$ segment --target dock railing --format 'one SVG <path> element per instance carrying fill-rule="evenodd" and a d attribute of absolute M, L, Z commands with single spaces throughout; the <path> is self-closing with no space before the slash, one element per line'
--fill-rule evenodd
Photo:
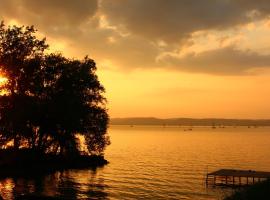
<path fill-rule="evenodd" d="M 270 179 L 270 172 L 259 171 L 249 170 L 245 170 L 225 169 L 221 169 L 210 173 L 207 173 L 206 178 L 206 186 L 237 186 L 249 185 L 268 179 Z"/>

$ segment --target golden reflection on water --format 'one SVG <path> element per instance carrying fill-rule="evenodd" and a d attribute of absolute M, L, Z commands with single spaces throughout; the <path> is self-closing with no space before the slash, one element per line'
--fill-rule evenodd
<path fill-rule="evenodd" d="M 113 126 L 108 130 L 111 137 L 112 145 L 108 147 L 105 156 L 109 161 L 109 165 L 96 170 L 87 169 L 81 170 L 70 170 L 59 172 L 44 176 L 24 178 L 11 178 L 0 180 L 0 192 L 4 199 L 12 199 L 19 194 L 27 194 L 31 193 L 41 195 L 64 197 L 71 199 L 186 199 L 196 199 L 200 200 L 217 199 L 223 196 L 223 193 L 230 192 L 230 190 L 212 189 L 206 189 L 204 183 L 204 179 L 206 172 L 222 168 L 228 168 L 262 170 L 270 171 L 270 150 L 269 146 L 270 140 L 270 128 L 263 127 L 257 128 L 238 127 L 236 128 L 213 129 L 209 127 L 200 128 L 196 127 L 191 131 L 184 131 L 183 127 L 145 127 Z"/>
<path fill-rule="evenodd" d="M 96 180 L 96 171 L 90 170 L 68 170 L 63 172 L 57 172 L 49 175 L 36 177 L 22 178 L 9 178 L 1 180 L 0 187 L 0 192 L 2 197 L 7 200 L 12 199 L 16 199 L 19 195 L 34 194 L 39 196 L 43 196 L 60 197 L 71 199 L 88 199 L 90 195 L 99 199 L 104 199 L 108 196 L 104 189 L 107 186 L 104 184 L 104 180 Z"/>
<path fill-rule="evenodd" d="M 6 179 L 2 181 L 1 180 L 0 187 L 0 191 L 3 197 L 5 197 L 5 199 L 12 199 L 13 197 L 12 191 L 13 193 L 14 184 L 13 179 L 9 178 L 8 178 Z"/>

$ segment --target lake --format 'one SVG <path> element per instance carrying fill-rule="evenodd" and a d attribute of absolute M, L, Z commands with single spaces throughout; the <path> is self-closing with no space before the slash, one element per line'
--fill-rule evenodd
<path fill-rule="evenodd" d="M 266 127 L 227 127 L 223 128 L 199 127 L 193 127 L 191 131 L 185 131 L 189 128 L 183 127 L 141 126 L 111 126 L 109 130 L 112 144 L 107 149 L 105 153 L 106 159 L 110 162 L 107 166 L 98 169 L 94 171 L 89 169 L 79 170 L 69 170 L 48 175 L 32 178 L 8 178 L 0 180 L 0 194 L 5 199 L 13 199 L 19 194 L 30 194 L 28 193 L 56 196 L 66 199 L 181 199 L 197 199 L 195 200 L 221 199 L 225 195 L 230 193 L 231 189 L 211 188 L 206 188 L 205 184 L 205 176 L 207 172 L 223 168 L 248 169 L 270 171 L 270 128 Z"/>

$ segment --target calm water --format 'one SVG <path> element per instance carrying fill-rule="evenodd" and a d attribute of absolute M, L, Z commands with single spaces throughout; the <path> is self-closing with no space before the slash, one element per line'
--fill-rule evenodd
<path fill-rule="evenodd" d="M 222 168 L 233 168 L 242 169 L 265 170 L 270 171 L 270 128 L 257 128 L 237 127 L 212 129 L 208 127 L 202 128 L 193 128 L 193 131 L 185 131 L 180 127 L 144 127 L 112 126 L 109 131 L 111 137 L 112 145 L 106 150 L 106 158 L 110 161 L 109 165 L 95 171 L 89 170 L 71 170 L 63 172 L 58 172 L 44 177 L 40 177 L 29 179 L 22 178 L 16 179 L 9 178 L 4 180 L 0 180 L 0 193 L 4 199 L 12 199 L 18 194 L 26 194 L 30 193 L 57 196 L 68 199 L 171 199 L 221 199 L 223 195 L 231 191 L 217 188 L 206 188 L 204 184 L 204 180 L 206 172 Z"/>

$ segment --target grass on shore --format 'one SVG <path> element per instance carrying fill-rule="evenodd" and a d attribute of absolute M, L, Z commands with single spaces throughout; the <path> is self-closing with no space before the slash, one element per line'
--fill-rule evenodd
<path fill-rule="evenodd" d="M 270 198 L 270 180 L 267 180 L 260 183 L 257 183 L 253 185 L 245 187 L 235 192 L 230 196 L 225 198 L 224 200 L 269 200 Z"/>

